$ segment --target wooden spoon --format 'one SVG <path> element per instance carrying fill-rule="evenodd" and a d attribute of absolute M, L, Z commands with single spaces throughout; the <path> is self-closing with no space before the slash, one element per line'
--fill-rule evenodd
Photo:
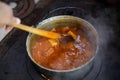
<path fill-rule="evenodd" d="M 61 38 L 61 35 L 57 33 L 50 31 L 43 30 L 36 28 L 31 27 L 21 24 L 9 24 L 14 27 L 28 32 L 39 35 L 45 37 L 55 39 Z"/>

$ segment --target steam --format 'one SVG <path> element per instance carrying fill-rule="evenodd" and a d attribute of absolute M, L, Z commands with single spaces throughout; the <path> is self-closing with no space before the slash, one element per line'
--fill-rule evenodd
<path fill-rule="evenodd" d="M 114 40 L 114 32 L 113 28 L 115 27 L 116 21 L 115 11 L 113 9 L 113 11 L 109 9 L 105 9 L 103 10 L 102 10 L 99 12 L 98 13 L 99 16 L 95 18 L 90 15 L 86 16 L 87 20 L 94 26 L 98 33 L 99 39 L 99 45 L 104 45 L 108 43 L 113 40 Z"/>
<path fill-rule="evenodd" d="M 109 43 L 113 42 L 118 41 L 114 39 L 116 39 L 115 30 L 118 25 L 117 20 L 117 12 L 115 8 L 105 8 L 97 11 L 98 15 L 97 17 L 94 17 L 90 15 L 86 16 L 87 20 L 94 26 L 98 33 L 99 39 L 99 44 L 97 58 L 99 58 L 99 61 L 100 59 L 105 67 L 103 69 L 104 73 L 100 74 L 103 75 L 100 77 L 104 77 L 105 80 L 109 80 L 110 79 L 109 77 L 111 76 L 107 75 L 107 72 L 111 70 L 112 68 L 110 67 L 113 67 L 113 65 L 116 61 L 110 59 L 113 59 L 113 54 L 115 58 L 116 57 L 115 54 L 119 53 L 117 52 L 116 52 L 114 47 Z M 114 75 L 113 73 L 112 77 Z M 108 68 L 109 66 L 110 68 Z"/>
<path fill-rule="evenodd" d="M 106 49 L 109 43 L 115 39 L 114 28 L 116 25 L 116 21 L 117 23 L 116 18 L 116 11 L 113 9 L 106 8 L 104 9 L 98 10 L 97 14 L 99 15 L 96 17 L 94 17 L 90 14 L 86 16 L 85 15 L 85 20 L 86 20 L 92 24 L 98 33 L 99 41 L 99 45 L 98 54 L 99 52 L 98 56 L 95 56 L 100 58 L 102 59 L 105 59 L 105 57 L 102 57 L 106 55 L 105 53 L 108 53 L 108 49 Z M 80 79 L 84 76 L 85 76 L 84 74 L 82 75 L 81 76 L 79 72 L 73 72 L 75 73 L 71 73 L 68 75 L 71 75 L 69 78 L 65 76 L 66 75 L 68 74 L 66 74 L 64 74 L 64 76 L 61 75 L 60 77 L 60 74 L 56 74 L 54 77 L 55 79 L 57 78 L 59 80 L 65 80 L 63 79 L 68 80 L 75 80 L 80 78 Z M 90 74 L 86 75 L 86 76 L 90 76 L 88 75 Z M 92 13 L 95 14 L 97 13 Z M 97 74 L 96 72 L 95 74 Z"/>

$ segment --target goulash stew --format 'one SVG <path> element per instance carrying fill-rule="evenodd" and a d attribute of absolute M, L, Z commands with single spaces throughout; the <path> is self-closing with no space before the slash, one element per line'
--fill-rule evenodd
<path fill-rule="evenodd" d="M 61 39 L 62 40 L 56 39 L 50 39 L 43 37 L 39 37 L 39 36 L 37 37 L 32 45 L 32 55 L 35 61 L 42 66 L 50 69 L 57 70 L 67 70 L 72 69 L 78 67 L 79 67 L 84 64 L 88 61 L 90 60 L 90 59 L 93 55 L 91 44 L 89 40 L 82 30 L 79 29 L 74 27 L 58 27 L 60 28 L 55 28 L 51 30 L 58 33 L 59 33 L 64 36 L 70 36 L 74 39 L 73 40 L 69 40 L 69 38 Z"/>

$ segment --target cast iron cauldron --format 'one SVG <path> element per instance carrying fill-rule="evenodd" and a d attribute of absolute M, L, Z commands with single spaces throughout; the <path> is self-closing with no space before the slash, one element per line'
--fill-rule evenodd
<path fill-rule="evenodd" d="M 94 27 L 88 22 L 87 21 L 77 17 L 65 15 L 59 15 L 61 16 L 56 16 L 48 18 L 49 19 L 44 20 L 37 25 L 37 28 L 39 28 L 47 30 L 51 30 L 53 28 L 64 26 L 68 26 L 77 27 L 83 30 L 90 40 L 92 45 L 92 47 L 94 51 L 93 55 L 94 53 L 94 55 L 90 60 L 81 66 L 78 67 L 70 70 L 54 70 L 46 68 L 37 63 L 36 62 L 33 58 L 32 56 L 31 49 L 32 45 L 31 47 L 31 43 L 37 35 L 31 34 L 28 35 L 27 39 L 26 44 L 28 55 L 32 61 L 38 71 L 46 76 L 46 77 L 51 78 L 53 79 L 51 80 L 79 80 L 83 78 L 90 70 L 94 62 L 94 59 L 97 52 L 98 44 L 98 36 L 96 31 Z"/>

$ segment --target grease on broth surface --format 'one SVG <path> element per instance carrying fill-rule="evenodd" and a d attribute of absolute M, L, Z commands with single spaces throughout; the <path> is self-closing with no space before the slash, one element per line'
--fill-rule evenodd
<path fill-rule="evenodd" d="M 91 44 L 89 40 L 85 34 L 84 33 L 84 32 L 77 28 L 73 27 L 58 27 L 60 28 L 56 28 L 52 30 L 52 31 L 65 35 L 65 34 L 70 35 L 74 38 L 74 41 L 69 41 L 63 44 L 59 43 L 55 45 L 52 45 L 48 38 L 42 37 L 39 38 L 39 37 L 35 39 L 34 43 L 32 45 L 32 55 L 35 61 L 42 66 L 43 66 L 50 69 L 57 70 L 66 70 L 73 69 L 77 67 L 79 67 L 84 64 L 91 59 L 92 56 L 94 55 L 92 49 Z"/>

